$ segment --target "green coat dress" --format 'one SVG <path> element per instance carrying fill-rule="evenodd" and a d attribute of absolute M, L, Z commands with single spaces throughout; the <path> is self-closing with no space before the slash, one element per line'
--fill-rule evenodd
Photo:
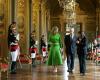
<path fill-rule="evenodd" d="M 56 35 L 50 35 L 49 40 L 50 45 L 50 49 L 47 63 L 49 65 L 53 65 L 54 66 L 63 64 L 62 63 L 62 58 L 60 48 L 62 47 L 61 44 L 61 38 L 59 34 L 54 34 Z"/>

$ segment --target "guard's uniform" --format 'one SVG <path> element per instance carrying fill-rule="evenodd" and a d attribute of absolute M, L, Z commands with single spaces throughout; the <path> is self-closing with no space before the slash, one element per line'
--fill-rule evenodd
<path fill-rule="evenodd" d="M 47 49 L 47 48 L 43 46 L 42 49 L 42 53 L 43 57 L 46 57 Z"/>
<path fill-rule="evenodd" d="M 9 36 L 9 43 L 10 43 L 9 47 L 11 55 L 12 64 L 11 65 L 11 73 L 16 73 L 16 61 L 18 56 L 20 52 L 19 51 L 19 47 L 18 43 L 19 39 L 19 34 L 10 33 Z"/>
<path fill-rule="evenodd" d="M 45 59 L 47 55 L 47 47 L 45 42 L 42 38 L 41 40 L 41 48 L 43 59 L 43 60 L 45 63 Z"/>
<path fill-rule="evenodd" d="M 35 40 L 31 38 L 30 41 L 30 50 L 32 61 L 32 66 L 35 66 L 35 61 L 37 50 L 37 41 L 35 41 Z"/>

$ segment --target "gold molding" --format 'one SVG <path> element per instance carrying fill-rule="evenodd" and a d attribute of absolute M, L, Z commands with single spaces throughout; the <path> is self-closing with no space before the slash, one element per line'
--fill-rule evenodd
<path fill-rule="evenodd" d="M 28 53 L 28 44 L 29 46 L 28 41 L 29 27 L 29 11 L 28 6 L 29 8 L 28 3 L 29 5 L 29 0 L 16 0 L 16 19 L 18 26 L 18 30 L 20 34 L 20 41 L 21 53 Z"/>
<path fill-rule="evenodd" d="M 1 46 L 0 52 L 1 56 L 4 56 L 2 57 L 7 56 L 9 55 L 7 54 L 8 52 L 7 37 L 8 31 L 8 27 L 10 20 L 9 21 L 10 17 L 10 8 L 9 4 L 10 6 L 10 1 L 8 0 L 0 0 L 0 11 L 1 13 L 0 18 L 1 16 L 0 23 L 0 48 Z"/>

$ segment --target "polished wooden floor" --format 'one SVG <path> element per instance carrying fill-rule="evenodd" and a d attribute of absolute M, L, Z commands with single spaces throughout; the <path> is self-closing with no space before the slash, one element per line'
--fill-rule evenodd
<path fill-rule="evenodd" d="M 52 68 L 45 65 L 46 64 L 39 65 L 38 64 L 36 68 L 33 68 L 28 65 L 23 65 L 23 68 L 22 69 L 20 68 L 17 69 L 17 74 L 9 74 L 8 79 L 5 80 L 100 80 L 100 66 L 96 66 L 94 62 L 92 61 L 87 60 L 87 71 L 85 76 L 81 76 L 79 73 L 79 68 L 78 61 L 76 58 L 75 63 L 75 67 L 74 72 L 73 74 L 69 74 L 67 71 L 66 61 L 65 61 L 63 66 L 61 66 L 58 68 L 58 72 L 56 73 L 51 72 L 49 71 L 53 69 Z"/>

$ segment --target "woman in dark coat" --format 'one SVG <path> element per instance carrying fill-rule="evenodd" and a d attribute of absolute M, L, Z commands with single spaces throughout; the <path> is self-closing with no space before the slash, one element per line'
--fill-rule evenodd
<path fill-rule="evenodd" d="M 80 72 L 80 74 L 84 76 L 86 71 L 86 59 L 87 45 L 87 40 L 85 36 L 84 32 L 80 32 L 79 30 L 78 34 L 77 43 L 76 41 L 77 47 L 77 52 L 79 60 Z"/>

